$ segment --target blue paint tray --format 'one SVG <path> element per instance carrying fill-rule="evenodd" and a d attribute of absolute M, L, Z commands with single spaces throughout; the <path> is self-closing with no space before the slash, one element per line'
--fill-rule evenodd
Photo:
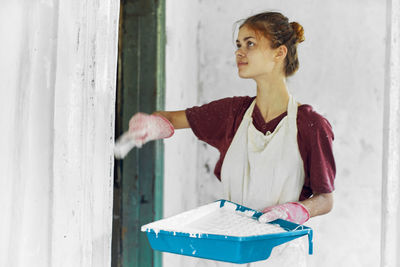
<path fill-rule="evenodd" d="M 274 221 L 266 224 L 261 224 L 257 220 L 262 214 L 262 213 L 226 200 L 219 200 L 210 204 L 161 220 L 150 223 L 142 226 L 141 230 L 146 233 L 151 247 L 155 250 L 190 256 L 234 263 L 246 263 L 264 260 L 270 256 L 271 252 L 274 247 L 308 234 L 309 246 L 309 254 L 312 254 L 313 250 L 312 238 L 313 232 L 311 228 L 280 219 Z"/>

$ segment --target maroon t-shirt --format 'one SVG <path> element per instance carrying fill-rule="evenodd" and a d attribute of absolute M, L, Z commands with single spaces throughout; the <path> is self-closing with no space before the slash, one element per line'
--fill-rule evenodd
<path fill-rule="evenodd" d="M 321 193 L 331 193 L 334 189 L 334 180 L 336 171 L 334 158 L 332 148 L 332 143 L 334 136 L 330 123 L 322 116 L 313 110 L 310 105 L 303 104 L 298 107 L 297 120 L 298 133 L 297 137 L 300 154 L 304 164 L 305 180 L 302 192 L 299 200 L 308 199 L 311 195 Z M 226 153 L 241 122 L 247 109 L 248 109 L 255 97 L 242 96 L 240 97 L 231 97 L 213 101 L 207 104 L 186 109 L 185 113 L 192 130 L 199 139 L 218 149 L 220 153 L 220 157 L 215 167 L 214 172 L 218 179 L 221 179 L 221 168 Z M 287 111 L 266 123 L 256 104 L 252 115 L 254 127 L 264 134 L 268 131 L 272 133 L 279 123 L 287 114 Z"/>

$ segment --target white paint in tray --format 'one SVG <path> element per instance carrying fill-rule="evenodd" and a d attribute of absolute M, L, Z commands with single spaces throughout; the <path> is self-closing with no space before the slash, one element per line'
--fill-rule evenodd
<path fill-rule="evenodd" d="M 220 202 L 215 202 L 210 204 L 199 207 L 162 220 L 156 221 L 146 225 L 142 226 L 142 231 L 150 231 L 150 229 L 154 230 L 156 234 L 161 230 L 168 231 L 176 233 L 177 232 L 189 233 L 191 237 L 195 237 L 201 234 L 212 234 L 228 236 L 235 236 L 239 237 L 261 235 L 276 233 L 287 232 L 278 225 L 261 223 L 251 217 L 255 213 L 252 211 L 236 211 L 236 205 L 229 202 L 225 202 L 224 206 L 220 208 Z"/>

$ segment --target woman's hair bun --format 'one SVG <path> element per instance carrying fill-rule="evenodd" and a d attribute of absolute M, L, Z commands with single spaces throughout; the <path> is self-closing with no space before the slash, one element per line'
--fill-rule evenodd
<path fill-rule="evenodd" d="M 304 41 L 305 39 L 304 34 L 304 30 L 303 28 L 299 23 L 295 22 L 291 22 L 290 25 L 291 25 L 293 29 L 296 34 L 297 39 L 297 43 L 300 43 Z"/>

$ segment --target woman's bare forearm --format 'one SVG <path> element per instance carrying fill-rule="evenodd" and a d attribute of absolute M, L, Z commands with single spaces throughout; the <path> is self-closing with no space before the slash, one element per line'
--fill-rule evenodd
<path fill-rule="evenodd" d="M 325 214 L 331 211 L 333 207 L 333 193 L 322 193 L 324 194 L 320 194 L 314 195 L 310 198 L 300 202 L 302 204 L 306 207 L 310 214 L 310 217 L 312 217 Z"/>
<path fill-rule="evenodd" d="M 190 126 L 185 113 L 185 110 L 180 110 L 182 111 L 157 111 L 152 114 L 157 114 L 162 116 L 169 120 L 174 127 L 174 129 L 179 129 L 190 128 Z"/>

